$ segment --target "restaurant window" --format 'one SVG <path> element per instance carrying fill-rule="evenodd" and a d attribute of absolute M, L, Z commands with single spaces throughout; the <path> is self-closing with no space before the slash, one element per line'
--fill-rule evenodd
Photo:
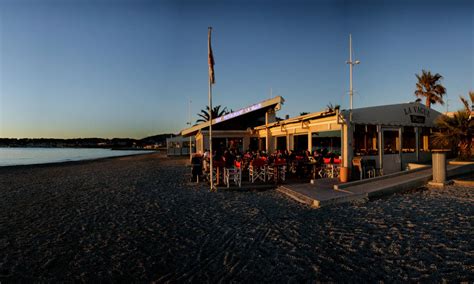
<path fill-rule="evenodd" d="M 431 133 L 430 128 L 424 127 L 419 129 L 419 148 L 420 152 L 426 152 L 430 151 L 430 137 Z"/>
<path fill-rule="evenodd" d="M 227 141 L 227 149 L 231 149 L 236 150 L 240 152 L 243 152 L 243 138 L 228 138 Z"/>
<path fill-rule="evenodd" d="M 226 138 L 214 138 L 213 136 L 212 141 L 213 152 L 214 151 L 218 151 L 223 153 L 226 148 Z"/>
<path fill-rule="evenodd" d="M 355 155 L 360 156 L 371 155 L 373 156 L 378 154 L 377 129 L 377 125 L 364 125 L 356 124 L 354 131 L 354 151 Z"/>
<path fill-rule="evenodd" d="M 171 142 L 171 148 L 181 148 L 181 144 L 178 142 Z"/>
<path fill-rule="evenodd" d="M 327 131 L 317 132 L 312 134 L 312 151 L 318 150 L 331 152 L 337 154 L 335 155 L 340 155 L 341 151 L 341 130 L 335 131 Z"/>
<path fill-rule="evenodd" d="M 297 151 L 304 151 L 308 149 L 308 135 L 295 135 L 294 138 L 294 150 Z"/>
<path fill-rule="evenodd" d="M 259 149 L 258 146 L 259 141 L 257 137 L 252 137 L 250 138 L 249 149 L 252 151 L 257 151 Z"/>
<path fill-rule="evenodd" d="M 266 143 L 266 139 L 264 136 L 263 138 L 259 138 L 259 150 L 266 150 L 267 148 Z"/>
<path fill-rule="evenodd" d="M 399 130 L 384 130 L 383 133 L 384 150 L 384 154 L 398 154 L 400 150 Z"/>
<path fill-rule="evenodd" d="M 402 143 L 402 152 L 405 153 L 414 153 L 416 150 L 416 137 L 415 128 L 413 127 L 404 127 L 403 133 L 402 138 L 403 136 Z"/>
<path fill-rule="evenodd" d="M 282 136 L 280 137 L 276 137 L 276 149 L 279 150 L 286 150 L 287 148 L 287 141 L 286 136 Z"/>

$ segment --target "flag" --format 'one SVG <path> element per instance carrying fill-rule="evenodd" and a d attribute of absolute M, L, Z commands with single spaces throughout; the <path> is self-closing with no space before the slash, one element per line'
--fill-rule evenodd
<path fill-rule="evenodd" d="M 212 28 L 209 28 L 208 33 L 208 56 L 209 74 L 209 79 L 211 84 L 215 84 L 215 80 L 214 67 L 215 64 L 212 50 L 211 43 L 211 32 Z"/>

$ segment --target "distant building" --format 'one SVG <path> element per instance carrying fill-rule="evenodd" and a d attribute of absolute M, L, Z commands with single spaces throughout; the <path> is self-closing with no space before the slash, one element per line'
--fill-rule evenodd
<path fill-rule="evenodd" d="M 143 146 L 144 149 L 152 150 L 156 150 L 160 148 L 161 146 L 160 144 L 156 143 L 154 144 L 148 144 Z"/>
<path fill-rule="evenodd" d="M 178 136 L 174 136 L 176 137 L 166 138 L 167 154 L 169 156 L 183 156 L 190 155 L 190 139 L 191 141 L 191 153 L 195 153 L 196 151 L 195 141 L 196 141 L 195 137 L 188 137 Z"/>

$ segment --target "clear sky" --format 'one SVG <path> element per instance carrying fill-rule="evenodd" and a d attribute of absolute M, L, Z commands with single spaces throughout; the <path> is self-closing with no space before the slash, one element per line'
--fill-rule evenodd
<path fill-rule="evenodd" d="M 101 0 L 0 0 L 0 137 L 131 137 L 138 138 L 166 132 L 176 132 L 186 127 L 189 99 L 194 121 L 198 112 L 207 105 L 208 83 L 207 54 L 207 27 L 212 25 L 216 80 L 213 102 L 235 110 L 268 98 L 272 88 L 273 96 L 282 95 L 286 101 L 278 117 L 322 110 L 330 102 L 348 108 L 349 100 L 348 37 L 352 32 L 355 57 L 362 62 L 354 68 L 354 107 L 414 101 L 415 75 L 426 69 L 444 76 L 443 84 L 447 88 L 450 111 L 461 107 L 458 97 L 474 89 L 474 1 L 455 0 L 437 1 L 420 0 L 312 1 L 236 1 L 149 1 L 135 0 L 123 1 Z M 446 106 L 434 106 L 436 110 L 446 111 Z"/>

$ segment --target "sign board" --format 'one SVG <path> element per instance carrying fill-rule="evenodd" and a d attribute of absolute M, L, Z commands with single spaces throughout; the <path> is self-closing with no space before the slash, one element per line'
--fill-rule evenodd
<path fill-rule="evenodd" d="M 352 122 L 358 124 L 384 125 L 387 126 L 393 125 L 394 126 L 413 126 L 434 127 L 436 118 L 442 114 L 437 111 L 429 108 L 421 104 L 412 102 L 412 103 L 396 104 L 361 108 L 352 110 Z M 349 119 L 350 111 L 344 109 L 341 113 L 344 115 L 345 119 Z"/>
<path fill-rule="evenodd" d="M 263 104 L 259 103 L 239 110 L 222 116 L 215 119 L 215 123 L 217 123 L 233 118 L 246 114 L 259 109 L 263 106 L 261 105 Z"/>
<path fill-rule="evenodd" d="M 410 119 L 412 123 L 416 123 L 423 124 L 425 123 L 425 118 L 424 116 L 416 115 L 410 115 Z"/>

